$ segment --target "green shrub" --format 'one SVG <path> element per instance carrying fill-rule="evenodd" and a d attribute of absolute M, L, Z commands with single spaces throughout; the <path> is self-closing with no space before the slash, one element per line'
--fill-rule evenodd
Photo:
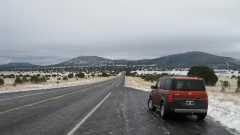
<path fill-rule="evenodd" d="M 43 76 L 41 76 L 40 78 L 39 76 L 40 82 L 47 82 L 47 77 Z"/>
<path fill-rule="evenodd" d="M 84 78 L 85 76 L 86 75 L 82 72 L 78 72 L 80 73 L 75 74 L 75 77 L 80 78 Z"/>
<path fill-rule="evenodd" d="M 63 79 L 63 80 L 67 81 L 65 80 L 68 80 L 68 77 L 66 76 L 64 76 Z"/>
<path fill-rule="evenodd" d="M 226 88 L 230 87 L 230 85 L 229 81 L 220 81 L 222 89 L 222 92 L 224 92 Z"/>
<path fill-rule="evenodd" d="M 231 79 L 237 79 L 237 76 L 233 75 L 232 74 Z"/>
<path fill-rule="evenodd" d="M 23 76 L 22 79 L 23 82 L 28 82 L 29 81 L 27 77 L 25 76 Z"/>
<path fill-rule="evenodd" d="M 109 77 L 110 75 L 108 73 L 104 72 L 102 72 L 101 77 Z"/>
<path fill-rule="evenodd" d="M 23 81 L 20 77 L 16 77 L 15 81 L 14 82 L 15 85 L 20 84 L 24 83 L 23 82 Z"/>
<path fill-rule="evenodd" d="M 189 70 L 188 76 L 196 77 L 200 77 L 204 79 L 207 85 L 213 86 L 217 83 L 218 79 L 218 78 L 215 73 L 214 70 L 206 66 L 193 66 L 195 67 L 191 67 L 190 72 Z"/>
<path fill-rule="evenodd" d="M 95 74 L 93 73 L 92 72 L 91 77 L 95 77 Z"/>
<path fill-rule="evenodd" d="M 33 75 L 30 80 L 32 83 L 38 83 L 39 81 L 38 76 L 37 75 Z"/>
<path fill-rule="evenodd" d="M 45 76 L 33 75 L 30 80 L 32 83 L 40 83 L 47 82 L 47 78 Z"/>
<path fill-rule="evenodd" d="M 7 78 L 13 78 L 17 77 L 13 74 L 9 74 L 11 75 L 5 75 L 2 77 Z"/>
<path fill-rule="evenodd" d="M 70 79 L 74 77 L 74 75 L 75 74 L 72 73 L 68 74 L 68 78 L 70 78 Z"/>
<path fill-rule="evenodd" d="M 52 76 L 48 74 L 49 75 L 45 75 L 46 78 L 50 78 Z"/>
<path fill-rule="evenodd" d="M 239 75 L 237 82 L 237 88 L 236 92 L 240 92 L 240 77 Z"/>
<path fill-rule="evenodd" d="M 5 81 L 4 83 L 4 79 L 0 78 L 0 86 L 4 85 Z"/>
<path fill-rule="evenodd" d="M 53 74 L 52 76 L 53 78 L 57 77 L 57 74 Z"/>
<path fill-rule="evenodd" d="M 24 75 L 24 76 L 28 78 L 32 77 L 28 74 Z"/>
<path fill-rule="evenodd" d="M 240 77 L 239 75 L 237 82 L 237 88 L 240 88 Z"/>
<path fill-rule="evenodd" d="M 152 82 L 156 81 L 160 78 L 166 76 L 167 76 L 169 75 L 164 73 L 162 74 L 149 74 L 141 75 L 140 77 L 146 81 L 151 81 Z"/>

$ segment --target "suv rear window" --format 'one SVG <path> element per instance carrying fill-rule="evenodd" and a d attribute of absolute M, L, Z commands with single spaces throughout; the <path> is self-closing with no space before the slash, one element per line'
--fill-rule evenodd
<path fill-rule="evenodd" d="M 205 85 L 204 81 L 200 80 L 174 80 L 173 86 L 174 88 L 174 90 L 194 91 L 205 91 Z"/>

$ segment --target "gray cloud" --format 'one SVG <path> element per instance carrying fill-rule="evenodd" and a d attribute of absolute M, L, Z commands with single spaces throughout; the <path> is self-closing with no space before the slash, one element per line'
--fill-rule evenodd
<path fill-rule="evenodd" d="M 172 0 L 168 1 L 158 0 L 101 0 L 103 1 L 91 0 L 86 1 L 80 0 L 43 0 L 39 1 L 27 0 L 9 0 L 0 2 L 0 55 L 1 64 L 10 61 L 20 61 L 26 57 L 31 58 L 26 60 L 38 64 L 53 63 L 63 59 L 83 55 L 97 55 L 112 58 L 123 58 L 136 59 L 157 57 L 170 54 L 189 51 L 204 51 L 220 55 L 232 56 L 240 59 L 240 25 L 239 8 L 240 1 L 236 0 L 203 0 L 199 1 L 183 0 Z M 43 57 L 47 59 L 37 59 Z"/>

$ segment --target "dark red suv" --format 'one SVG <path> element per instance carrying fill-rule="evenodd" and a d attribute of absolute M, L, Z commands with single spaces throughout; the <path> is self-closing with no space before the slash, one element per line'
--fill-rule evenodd
<path fill-rule="evenodd" d="M 202 120 L 206 118 L 208 107 L 208 99 L 207 92 L 206 92 L 204 80 L 200 78 L 190 77 L 166 77 L 159 79 L 156 83 L 156 85 L 152 86 L 152 90 L 150 94 L 148 102 L 148 106 L 149 110 L 154 111 L 157 109 L 160 110 L 160 115 L 163 119 L 167 119 L 170 115 L 176 113 L 188 115 L 197 115 L 198 119 L 198 120 Z"/>

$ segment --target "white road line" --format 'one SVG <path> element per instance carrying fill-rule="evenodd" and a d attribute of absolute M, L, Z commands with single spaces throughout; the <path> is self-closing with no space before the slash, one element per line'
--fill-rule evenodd
<path fill-rule="evenodd" d="M 0 99 L 0 101 L 6 101 L 15 99 L 27 97 L 32 96 L 45 94 L 49 93 L 53 93 L 57 91 L 50 91 L 48 92 L 41 92 L 32 94 L 28 94 L 20 96 L 11 97 L 11 98 Z"/>
<path fill-rule="evenodd" d="M 94 108 L 76 125 L 75 126 L 72 130 L 67 133 L 67 135 L 74 135 L 74 134 L 85 122 L 88 118 L 92 116 L 94 112 L 96 112 L 97 109 L 110 97 L 111 93 L 111 92 L 107 94 Z"/>
<path fill-rule="evenodd" d="M 98 86 L 90 87 L 86 88 L 80 91 L 73 91 L 69 93 L 66 93 L 62 95 L 49 98 L 47 98 L 47 99 L 36 102 L 29 104 L 28 104 L 18 107 L 13 108 L 0 112 L 0 115 L 3 114 L 19 110 L 23 109 L 27 107 L 31 107 L 35 105 L 37 105 L 50 101 L 59 99 L 65 97 L 65 96 L 81 92 L 85 92 L 83 91 L 93 88 L 101 87 L 102 86 L 106 84 L 102 84 Z"/>
<path fill-rule="evenodd" d="M 0 112 L 0 114 L 3 114 L 19 110 L 23 109 L 27 107 L 31 107 L 35 105 L 37 105 L 50 101 L 59 99 L 64 97 L 68 95 L 74 94 L 79 92 L 83 92 L 81 91 L 74 91 L 76 92 L 72 92 L 64 94 L 63 95 L 57 96 L 43 100 L 29 104 L 24 105 L 19 107 L 17 107 L 10 109 Z M 85 88 L 84 90 L 86 90 Z"/>

